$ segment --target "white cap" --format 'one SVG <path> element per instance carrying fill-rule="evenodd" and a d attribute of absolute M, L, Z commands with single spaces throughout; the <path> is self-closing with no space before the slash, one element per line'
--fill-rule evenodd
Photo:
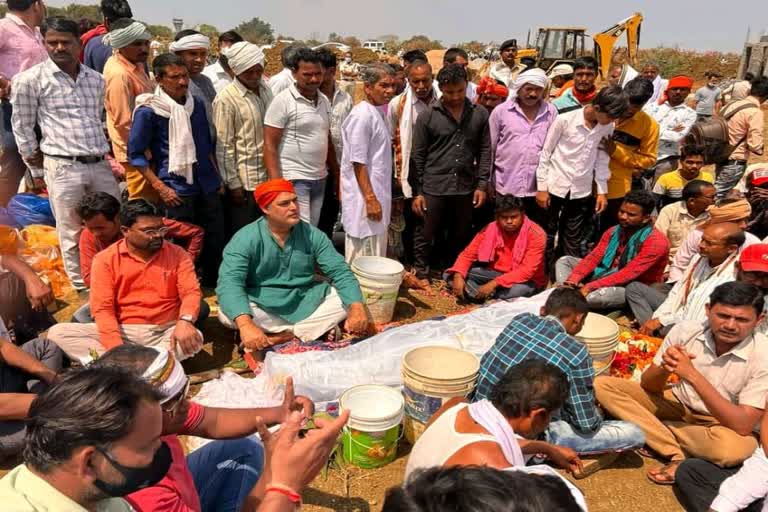
<path fill-rule="evenodd" d="M 548 76 L 551 79 L 559 76 L 563 76 L 570 75 L 574 74 L 574 70 L 572 66 L 568 64 L 557 64 L 549 73 Z"/>

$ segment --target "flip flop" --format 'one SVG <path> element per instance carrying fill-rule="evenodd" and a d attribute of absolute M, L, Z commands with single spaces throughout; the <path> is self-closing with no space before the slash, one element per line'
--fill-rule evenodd
<path fill-rule="evenodd" d="M 648 472 L 646 476 L 653 483 L 660 485 L 673 485 L 675 482 L 675 476 L 669 473 L 670 469 L 676 468 L 680 465 L 682 461 L 675 461 L 658 468 L 657 473 Z"/>

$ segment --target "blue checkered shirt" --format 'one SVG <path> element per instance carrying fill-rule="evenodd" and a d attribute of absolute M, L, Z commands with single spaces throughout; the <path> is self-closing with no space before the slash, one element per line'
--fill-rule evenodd
<path fill-rule="evenodd" d="M 593 432 L 601 426 L 602 418 L 596 407 L 593 385 L 594 379 L 594 370 L 592 360 L 585 345 L 567 334 L 559 321 L 551 317 L 544 318 L 525 312 L 515 317 L 498 337 L 493 347 L 482 357 L 475 400 L 488 399 L 493 388 L 510 368 L 529 358 L 541 359 L 557 367 L 566 374 L 569 384 L 569 394 L 561 413 L 561 418 L 582 433 Z"/>

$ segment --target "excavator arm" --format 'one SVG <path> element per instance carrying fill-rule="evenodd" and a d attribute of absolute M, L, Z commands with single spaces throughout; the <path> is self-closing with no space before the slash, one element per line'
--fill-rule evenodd
<path fill-rule="evenodd" d="M 616 43 L 623 33 L 627 32 L 628 64 L 636 66 L 639 44 L 641 26 L 643 19 L 642 13 L 634 13 L 633 15 L 602 32 L 592 36 L 595 43 L 595 50 L 601 74 L 604 78 L 608 76 L 613 55 L 613 50 Z"/>

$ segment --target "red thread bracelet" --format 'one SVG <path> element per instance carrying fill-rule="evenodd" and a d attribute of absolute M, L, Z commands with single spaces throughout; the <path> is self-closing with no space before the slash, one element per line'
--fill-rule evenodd
<path fill-rule="evenodd" d="M 275 485 L 271 485 L 266 488 L 265 493 L 274 492 L 282 495 L 286 497 L 293 503 L 300 507 L 302 503 L 302 500 L 300 495 L 291 489 L 285 486 Z"/>

